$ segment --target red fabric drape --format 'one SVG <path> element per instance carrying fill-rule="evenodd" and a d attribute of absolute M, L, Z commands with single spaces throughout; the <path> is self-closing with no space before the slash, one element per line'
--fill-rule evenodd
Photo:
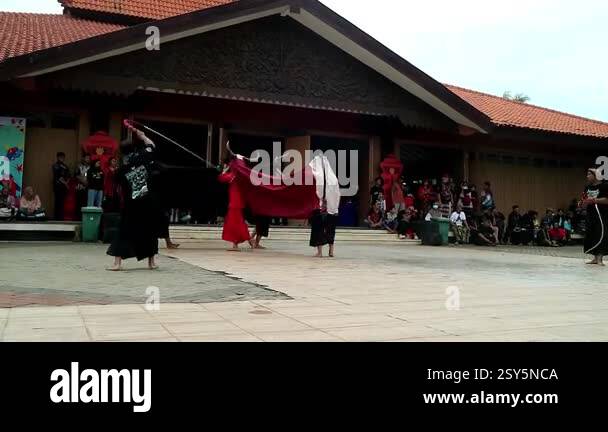
<path fill-rule="evenodd" d="M 268 181 L 261 185 L 254 185 L 251 181 L 252 170 L 243 161 L 236 159 L 230 165 L 231 172 L 235 174 L 246 206 L 250 208 L 254 215 L 290 218 L 297 219 L 305 219 L 310 217 L 313 211 L 319 208 L 319 200 L 311 170 L 307 168 L 304 172 L 293 173 L 295 177 L 305 179 L 304 175 L 308 175 L 309 181 L 304 183 L 312 183 L 299 185 L 275 185 L 274 178 L 260 173 L 253 174 Z"/>

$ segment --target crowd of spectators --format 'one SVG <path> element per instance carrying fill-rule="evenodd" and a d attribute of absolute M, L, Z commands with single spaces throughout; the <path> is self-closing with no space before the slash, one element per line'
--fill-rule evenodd
<path fill-rule="evenodd" d="M 518 205 L 512 206 L 512 210 L 508 217 L 496 209 L 496 201 L 490 182 L 485 182 L 479 192 L 476 186 L 463 181 L 458 184 L 446 173 L 440 180 L 426 180 L 408 183 L 402 178 L 400 182 L 395 182 L 391 192 L 392 208 L 387 208 L 382 179 L 377 177 L 370 191 L 370 208 L 365 222 L 371 229 L 383 229 L 398 236 L 402 239 L 419 239 L 421 224 L 430 222 L 434 219 L 448 219 L 455 244 L 473 244 L 481 246 L 494 246 L 502 244 L 527 245 L 533 244 L 543 246 L 557 247 L 569 244 L 577 234 L 584 233 L 584 224 L 585 216 L 574 199 L 568 210 L 560 209 L 546 209 L 544 216 L 540 217 L 537 211 L 532 210 L 522 213 Z"/>

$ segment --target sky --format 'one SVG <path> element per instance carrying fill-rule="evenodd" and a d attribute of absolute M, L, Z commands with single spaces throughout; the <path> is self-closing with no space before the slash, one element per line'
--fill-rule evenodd
<path fill-rule="evenodd" d="M 514 94 L 523 93 L 530 97 L 529 103 L 608 122 L 608 1 L 600 0 L 321 0 L 328 6 L 438 81 L 497 95 L 510 91 Z M 57 0 L 0 0 L 0 10 L 53 13 L 62 13 Z"/>

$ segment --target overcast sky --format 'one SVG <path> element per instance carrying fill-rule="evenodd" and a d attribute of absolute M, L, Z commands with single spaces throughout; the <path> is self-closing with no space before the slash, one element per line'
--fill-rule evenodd
<path fill-rule="evenodd" d="M 601 120 L 608 121 L 608 1 L 604 0 L 334 0 L 321 0 L 327 5 L 437 80 L 498 95 L 509 89 L 513 93 L 526 93 L 531 99 L 531 103 Z M 0 0 L 0 10 L 59 13 L 61 9 L 57 0 Z"/>

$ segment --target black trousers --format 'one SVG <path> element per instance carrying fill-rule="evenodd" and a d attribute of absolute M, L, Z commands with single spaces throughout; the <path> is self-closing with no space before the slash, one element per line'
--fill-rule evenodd
<path fill-rule="evenodd" d="M 63 221 L 65 219 L 64 210 L 65 200 L 67 196 L 67 192 L 65 188 L 58 188 L 58 187 L 54 189 L 54 212 L 55 220 L 59 221 Z"/>

